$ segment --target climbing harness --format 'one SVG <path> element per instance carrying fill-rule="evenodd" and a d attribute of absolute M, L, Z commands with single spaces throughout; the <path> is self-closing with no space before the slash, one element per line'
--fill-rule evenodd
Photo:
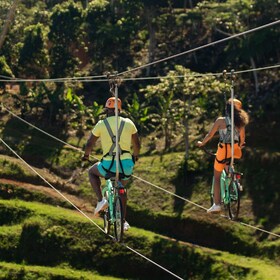
<path fill-rule="evenodd" d="M 107 173 L 111 172 L 112 173 L 111 169 L 116 158 L 120 165 L 122 173 L 125 177 L 129 177 L 132 175 L 126 175 L 124 171 L 122 163 L 120 159 L 120 156 L 125 153 L 129 153 L 130 155 L 130 152 L 125 150 L 122 150 L 119 143 L 116 143 L 116 137 L 113 132 L 109 123 L 107 119 L 106 120 L 105 118 L 104 123 L 111 138 L 112 144 L 110 148 L 109 152 L 104 155 L 101 161 L 102 161 L 104 157 L 108 156 L 108 155 L 112 157 L 110 165 L 108 169 L 107 169 L 102 166 L 102 167 Z M 118 132 L 116 133 L 119 135 L 119 139 L 120 139 L 125 123 L 124 119 L 123 121 L 122 119 L 120 125 Z M 119 153 L 118 157 L 116 157 L 116 153 L 114 150 L 119 151 Z"/>
<path fill-rule="evenodd" d="M 225 148 L 225 158 L 222 160 L 218 160 L 216 155 L 215 160 L 219 163 L 229 163 L 230 160 L 230 166 L 232 166 L 234 162 L 234 143 L 239 143 L 239 131 L 235 128 L 234 123 L 234 82 L 236 78 L 236 76 L 233 69 L 231 71 L 231 113 L 229 118 L 229 113 L 227 110 L 227 99 L 226 94 L 224 91 L 225 109 L 225 110 L 226 133 L 224 134 L 220 133 L 220 140 L 219 147 L 221 148 Z M 228 145 L 231 145 L 231 156 L 229 159 L 227 155 Z M 223 72 L 223 77 L 225 81 L 227 77 L 227 73 L 225 69 Z"/>
<path fill-rule="evenodd" d="M 231 143 L 231 131 L 232 133 L 231 125 L 231 121 L 230 117 L 226 116 L 225 115 L 226 129 L 226 133 L 222 133 L 224 132 L 221 130 L 219 131 L 220 135 L 220 143 Z M 239 134 L 240 134 L 238 130 L 234 127 L 234 143 L 239 142 Z"/>

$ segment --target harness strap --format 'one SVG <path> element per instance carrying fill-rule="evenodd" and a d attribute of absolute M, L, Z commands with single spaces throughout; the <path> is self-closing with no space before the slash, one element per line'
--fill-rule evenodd
<path fill-rule="evenodd" d="M 229 144 L 225 143 L 224 142 L 225 146 L 222 145 L 222 143 L 219 143 L 219 147 L 222 148 L 226 147 L 224 148 L 226 148 L 225 153 L 225 158 L 221 160 L 218 160 L 217 157 L 217 155 L 215 159 L 218 163 L 222 163 L 222 164 L 226 163 L 227 159 L 228 161 L 227 156 L 227 145 Z"/>
<path fill-rule="evenodd" d="M 121 173 L 120 171 L 120 179 L 127 178 L 128 178 L 132 176 L 130 175 L 125 174 L 121 161 L 120 160 L 120 164 L 122 171 Z M 114 155 L 110 165 L 109 169 L 106 169 L 102 164 L 101 166 L 107 173 L 111 173 L 115 175 L 116 173 L 111 171 L 111 169 L 113 165 L 114 159 Z"/>
<path fill-rule="evenodd" d="M 102 161 L 104 157 L 108 155 L 112 156 L 112 159 L 110 164 L 109 169 L 107 169 L 102 166 L 103 169 L 107 172 L 111 172 L 111 169 L 115 160 L 115 155 L 117 155 L 113 152 L 116 146 L 116 136 L 114 135 L 109 123 L 107 119 L 104 119 L 104 123 L 110 136 L 112 141 L 112 145 L 108 153 L 104 155 L 101 161 Z M 118 132 L 119 136 L 119 140 L 122 133 L 125 123 L 122 119 L 120 125 Z M 122 172 L 120 173 L 124 174 L 125 177 L 130 177 L 130 175 L 126 175 L 121 161 L 119 157 L 119 161 Z M 131 153 L 128 151 L 122 150 L 119 144 L 120 143 L 117 143 L 120 152 L 119 155 L 126 153 Z"/>
<path fill-rule="evenodd" d="M 107 119 L 104 119 L 104 123 L 110 136 L 112 141 L 112 145 L 110 149 L 108 154 L 111 156 L 113 156 L 113 152 L 116 146 L 116 136 L 114 135 L 112 130 Z M 118 132 L 119 136 L 119 140 L 122 133 L 125 123 L 122 119 L 120 125 Z M 121 155 L 122 153 L 122 151 L 120 146 L 118 142 L 118 144 L 120 152 Z"/>
<path fill-rule="evenodd" d="M 226 132 L 220 139 L 220 142 L 223 143 L 227 144 L 231 143 L 231 121 L 230 117 L 226 116 L 225 118 L 226 126 L 227 131 Z M 234 127 L 234 138 L 236 138 L 236 135 L 239 139 L 239 134 L 238 130 Z M 236 143 L 236 141 L 239 143 L 240 139 L 237 141 L 238 140 L 233 141 Z"/>

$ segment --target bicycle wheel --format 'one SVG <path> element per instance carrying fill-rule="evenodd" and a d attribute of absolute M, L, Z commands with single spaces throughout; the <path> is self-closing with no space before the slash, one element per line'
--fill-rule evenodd
<path fill-rule="evenodd" d="M 106 234 L 110 234 L 111 223 L 110 220 L 110 214 L 108 209 L 107 208 L 104 212 L 103 217 L 104 230 Z"/>
<path fill-rule="evenodd" d="M 213 205 L 214 201 L 214 176 L 212 180 L 212 186 L 211 184 L 209 192 L 210 198 L 210 207 Z"/>
<path fill-rule="evenodd" d="M 103 220 L 104 230 L 106 234 L 110 234 L 111 223 L 110 220 L 110 212 L 109 207 L 104 211 L 103 216 Z M 104 196 L 107 200 L 108 202 L 108 192 L 107 190 L 104 194 Z"/>
<path fill-rule="evenodd" d="M 229 216 L 231 220 L 235 220 L 238 218 L 240 206 L 240 194 L 237 182 L 232 180 L 229 185 L 229 190 L 228 188 L 229 194 L 229 205 L 228 203 Z"/>
<path fill-rule="evenodd" d="M 123 212 L 121 198 L 118 196 L 116 196 L 114 206 L 114 212 L 115 216 L 114 223 L 114 227 L 115 237 L 117 242 L 121 242 L 123 237 L 123 216 Z"/>

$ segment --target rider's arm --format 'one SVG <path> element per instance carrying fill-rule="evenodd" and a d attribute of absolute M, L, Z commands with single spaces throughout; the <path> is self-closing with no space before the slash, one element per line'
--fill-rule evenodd
<path fill-rule="evenodd" d="M 218 130 L 219 129 L 222 118 L 218 118 L 212 126 L 208 133 L 207 134 L 204 138 L 203 141 L 198 141 L 197 145 L 200 147 L 205 145 L 211 138 L 212 140 L 212 138 Z"/>
<path fill-rule="evenodd" d="M 98 137 L 95 136 L 91 133 L 88 139 L 85 147 L 84 158 L 89 158 L 90 152 L 91 154 L 92 149 L 96 142 L 98 138 Z"/>
<path fill-rule="evenodd" d="M 136 160 L 138 159 L 136 158 L 138 158 L 141 146 L 139 136 L 137 132 L 134 134 L 132 134 L 132 139 L 133 155 Z"/>

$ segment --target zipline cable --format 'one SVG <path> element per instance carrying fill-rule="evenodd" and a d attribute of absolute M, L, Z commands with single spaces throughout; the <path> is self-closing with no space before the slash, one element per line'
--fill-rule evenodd
<path fill-rule="evenodd" d="M 6 110 L 9 113 L 16 118 L 30 126 L 46 135 L 63 144 L 68 146 L 77 151 L 82 152 L 82 149 L 74 146 L 54 136 L 43 130 L 28 122 L 15 114 L 7 108 L 2 104 L 1 105 L 2 109 Z"/>
<path fill-rule="evenodd" d="M 220 72 L 216 73 L 203 73 L 182 75 L 166 76 L 157 76 L 143 77 L 127 78 L 123 78 L 120 80 L 124 81 L 128 81 L 149 80 L 153 80 L 166 79 L 175 78 L 194 77 L 215 76 L 221 76 Z M 235 71 L 236 74 L 241 74 L 258 71 L 268 70 L 278 68 L 280 67 L 280 64 L 275 64 L 277 65 L 274 65 L 262 67 L 251 69 Z M 107 84 L 108 80 L 106 79 L 91 79 L 91 77 L 96 78 L 98 78 L 98 76 L 91 76 L 87 77 L 83 77 L 85 78 L 82 80 L 75 80 L 74 78 L 70 78 L 72 82 L 75 81 L 87 83 L 98 82 L 106 82 Z M 25 79 L 11 80 L 13 79 L 5 76 L 1 76 L 8 78 L 6 79 L 0 79 L 0 82 L 27 82 L 31 80 Z M 39 82 L 39 81 L 43 82 L 48 81 L 56 83 L 57 82 L 61 82 L 54 79 L 33 79 L 34 82 Z M 227 75 L 231 75 L 228 72 Z"/>
<path fill-rule="evenodd" d="M 208 209 L 196 203 L 185 198 L 171 192 L 152 183 L 148 181 L 146 181 L 146 180 L 134 175 L 132 175 L 132 177 L 145 183 L 158 189 L 176 197 L 189 203 L 198 207 L 202 209 L 206 210 Z"/>
<path fill-rule="evenodd" d="M 236 34 L 235 34 L 229 37 L 222 39 L 206 44 L 202 46 L 197 47 L 190 50 L 185 51 L 159 60 L 145 64 L 141 66 L 125 71 L 119 73 L 118 76 L 123 75 L 142 69 L 159 63 L 187 54 L 206 48 L 215 45 L 232 39 L 238 37 L 257 31 L 276 25 L 280 23 L 280 19 L 275 21 L 249 30 Z"/>
<path fill-rule="evenodd" d="M 82 153 L 83 153 L 82 149 L 76 147 L 63 141 L 56 137 L 40 129 L 24 120 L 9 110 L 2 104 L 2 108 L 6 110 L 6 111 L 14 116 L 18 119 L 22 121 L 36 129 L 41 132 L 62 143 Z M 206 210 L 206 208 L 187 199 L 178 195 L 168 191 L 152 183 L 134 175 L 132 175 L 132 177 L 144 182 L 144 183 L 149 184 L 149 185 L 161 190 L 174 196 L 178 198 L 196 206 L 202 209 Z M 254 229 L 280 238 L 280 235 L 257 227 L 243 222 L 234 221 L 234 222 L 241 224 L 241 225 L 249 227 Z M 93 156 L 94 159 L 99 160 L 98 158 L 94 157 Z M 222 217 L 227 218 L 226 216 L 220 215 Z M 229 221 L 233 221 L 234 220 L 231 220 Z"/>
<path fill-rule="evenodd" d="M 178 198 L 196 206 L 202 209 L 206 210 L 208 209 L 204 207 L 185 198 L 177 195 L 162 188 L 152 183 L 134 175 L 131 175 L 135 178 L 147 184 L 156 188 L 172 195 Z M 260 231 L 280 238 L 280 235 L 266 230 L 260 228 L 243 222 L 231 220 L 230 221 L 240 224 L 244 226 L 249 227 L 258 231 Z M 228 217 L 223 215 L 221 215 L 219 216 L 225 218 L 228 220 Z"/>
<path fill-rule="evenodd" d="M 105 231 L 86 214 L 81 210 L 64 195 L 58 190 L 50 183 L 39 173 L 21 157 L 0 137 L 0 141 L 17 157 L 30 169 L 37 175 L 54 190 L 61 196 L 69 203 L 81 214 L 85 217 L 99 229 L 104 233 L 106 234 Z M 153 264 L 172 275 L 176 278 L 181 280 L 185 280 L 162 266 L 143 255 L 130 247 L 126 245 L 121 243 L 122 245 L 131 251 L 135 253 L 143 258 Z M 110 234 L 109 237 L 113 238 Z"/>
<path fill-rule="evenodd" d="M 30 165 L 21 157 L 1 138 L 0 137 L 0 141 L 17 157 L 30 169 L 37 175 L 54 190 L 61 196 L 69 203 L 78 211 L 89 220 L 96 226 L 101 230 L 104 232 L 104 230 L 97 224 L 87 215 L 81 210 L 64 195 L 58 190 L 50 183 L 39 173 Z"/>
<path fill-rule="evenodd" d="M 64 82 L 83 82 L 85 78 L 86 79 L 101 78 L 106 78 L 106 76 L 104 75 L 100 75 L 96 76 L 79 77 L 59 78 L 51 78 L 33 79 L 14 78 L 7 77 L 5 77 L 10 79 L 6 80 L 0 80 L 1 82 L 5 81 L 14 82 L 55 82 L 59 83 Z M 104 79 L 104 81 L 108 81 L 106 80 Z"/>

